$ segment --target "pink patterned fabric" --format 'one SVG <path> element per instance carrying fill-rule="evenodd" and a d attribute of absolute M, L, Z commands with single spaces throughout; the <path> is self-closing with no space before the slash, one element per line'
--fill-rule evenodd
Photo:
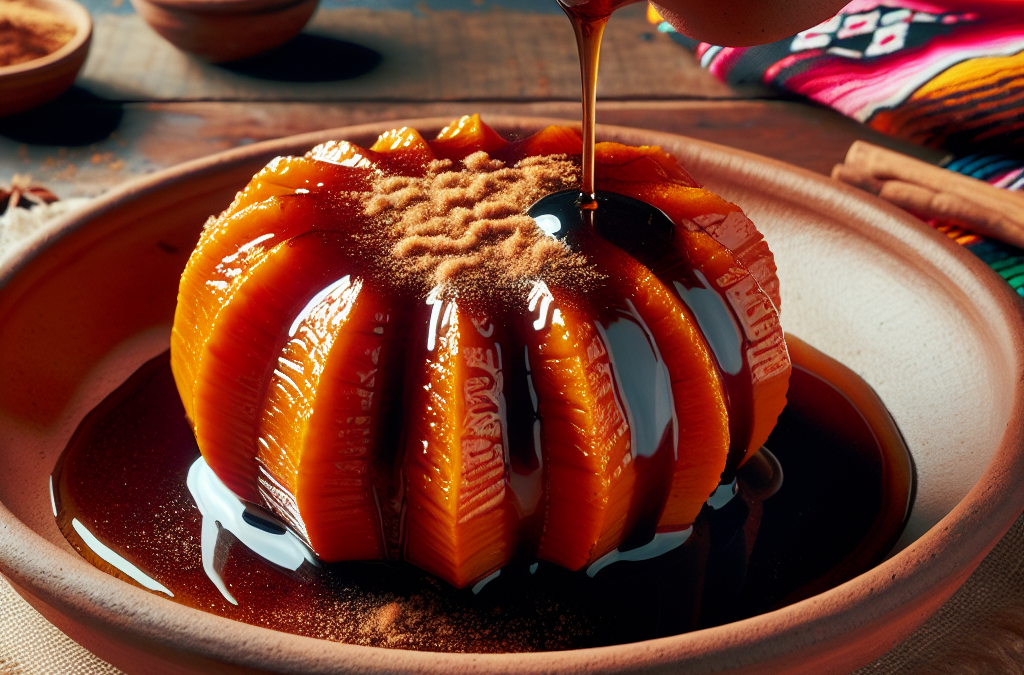
<path fill-rule="evenodd" d="M 666 22 L 658 27 L 693 49 L 702 65 L 719 78 L 731 84 L 765 84 L 830 107 L 882 131 L 924 143 L 967 152 L 987 150 L 1024 154 L 1024 1 L 1015 0 L 854 0 L 833 18 L 783 41 L 754 47 L 726 48 L 695 42 L 675 33 Z"/>

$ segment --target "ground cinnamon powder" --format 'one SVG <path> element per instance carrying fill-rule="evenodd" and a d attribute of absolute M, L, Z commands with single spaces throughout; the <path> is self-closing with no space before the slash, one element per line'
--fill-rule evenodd
<path fill-rule="evenodd" d="M 579 165 L 567 156 L 527 157 L 512 168 L 480 151 L 455 164 L 449 160 L 434 160 L 423 177 L 383 176 L 377 179 L 365 204 L 365 213 L 378 221 L 391 235 L 392 276 L 421 287 L 444 286 L 455 289 L 460 296 L 481 297 L 500 295 L 540 278 L 573 288 L 587 287 L 603 277 L 585 257 L 545 234 L 525 212 L 540 198 L 556 191 L 579 187 Z"/>
<path fill-rule="evenodd" d="M 65 18 L 57 14 L 17 0 L 0 0 L 0 67 L 11 66 L 41 58 L 55 52 L 71 40 L 76 31 L 75 26 Z"/>

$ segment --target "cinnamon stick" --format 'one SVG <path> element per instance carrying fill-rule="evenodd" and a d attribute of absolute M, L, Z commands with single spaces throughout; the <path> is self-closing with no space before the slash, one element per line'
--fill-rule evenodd
<path fill-rule="evenodd" d="M 951 193 L 937 191 L 915 184 L 897 180 L 883 181 L 879 194 L 882 199 L 913 213 L 926 220 L 933 219 L 962 226 L 978 234 L 998 240 L 1024 249 L 1024 229 L 1001 211 Z"/>
<path fill-rule="evenodd" d="M 841 181 L 848 184 L 872 193 L 878 195 L 883 185 L 883 181 L 877 179 L 856 167 L 845 164 L 836 164 L 833 168 L 831 175 L 832 179 Z"/>
<path fill-rule="evenodd" d="M 907 156 L 863 141 L 856 141 L 851 145 L 844 162 L 859 171 L 883 181 L 897 180 L 922 186 L 932 190 L 958 196 L 986 206 L 1002 213 L 1004 217 L 1024 228 L 1024 194 L 996 188 L 984 182 Z"/>

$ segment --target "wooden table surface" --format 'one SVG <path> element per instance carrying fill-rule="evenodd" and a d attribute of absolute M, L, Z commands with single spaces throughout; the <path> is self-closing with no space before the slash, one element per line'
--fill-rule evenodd
<path fill-rule="evenodd" d="M 325 0 L 301 36 L 272 55 L 229 66 L 209 65 L 178 51 L 149 28 L 125 0 L 83 0 L 95 21 L 92 50 L 74 88 L 50 105 L 0 122 L 0 185 L 16 173 L 29 174 L 62 197 L 94 196 L 131 178 L 224 149 L 279 136 L 370 121 L 427 116 L 459 116 L 470 112 L 535 115 L 579 120 L 579 74 L 571 28 L 553 0 Z M 646 20 L 643 4 L 622 9 L 609 24 L 600 80 L 598 122 L 675 132 L 759 153 L 827 174 L 853 141 L 862 138 L 934 159 L 938 156 L 881 136 L 829 110 L 790 100 L 766 90 L 733 91 L 701 69 L 689 52 Z"/>

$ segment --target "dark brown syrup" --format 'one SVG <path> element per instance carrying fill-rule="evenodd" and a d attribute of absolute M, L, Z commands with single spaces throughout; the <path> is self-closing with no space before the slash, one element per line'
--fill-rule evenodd
<path fill-rule="evenodd" d="M 674 241 L 678 234 L 676 224 L 658 208 L 627 196 L 604 191 L 594 193 L 592 209 L 581 209 L 579 194 L 565 190 L 539 200 L 527 213 L 532 217 L 555 218 L 560 225 L 553 235 L 565 241 L 572 249 L 592 253 L 594 239 L 611 243 L 644 265 L 685 304 L 698 323 L 708 343 L 726 394 L 731 444 L 728 460 L 722 478 L 728 484 L 746 453 L 754 402 L 747 345 L 738 327 L 742 320 L 727 298 L 728 289 L 704 279 L 689 261 L 680 256 Z"/>
<path fill-rule="evenodd" d="M 144 365 L 83 421 L 52 475 L 57 521 L 71 545 L 94 565 L 130 583 L 151 580 L 150 589 L 176 602 L 251 624 L 334 641 L 430 651 L 503 652 L 570 649 L 621 643 L 669 635 L 752 616 L 842 583 L 880 561 L 898 538 L 912 502 L 913 470 L 909 454 L 888 413 L 867 385 L 844 367 L 796 339 L 789 338 L 794 362 L 789 404 L 766 446 L 785 469 L 784 481 L 766 454 L 758 454 L 739 471 L 738 495 L 716 510 L 706 506 L 685 544 L 651 560 L 612 563 L 590 578 L 585 572 L 571 573 L 550 564 L 511 565 L 481 591 L 458 590 L 404 563 L 305 563 L 295 572 L 272 565 L 222 530 L 216 550 L 225 583 L 238 604 L 228 603 L 202 568 L 202 518 L 186 484 L 187 474 L 200 455 L 181 406 L 165 354 Z M 278 523 L 252 507 L 244 516 L 247 523 L 280 535 Z M 93 549 L 110 550 L 145 576 L 133 578 Z"/>
<path fill-rule="evenodd" d="M 634 0 L 557 0 L 574 27 L 581 68 L 582 94 L 582 162 L 581 188 L 549 195 L 532 206 L 528 213 L 535 219 L 542 216 L 558 219 L 562 227 L 554 236 L 566 240 L 573 248 L 586 251 L 587 233 L 594 233 L 625 251 L 645 265 L 669 288 L 678 287 L 680 297 L 697 320 L 708 339 L 726 394 L 732 443 L 722 480 L 730 483 L 747 452 L 754 402 L 747 348 L 741 333 L 723 323 L 742 323 L 727 297 L 728 290 L 701 277 L 688 262 L 673 254 L 672 243 L 676 227 L 666 214 L 645 202 L 623 195 L 595 190 L 596 98 L 601 47 L 605 29 L 612 12 Z M 723 367 L 728 361 L 741 364 L 736 368 Z"/>

